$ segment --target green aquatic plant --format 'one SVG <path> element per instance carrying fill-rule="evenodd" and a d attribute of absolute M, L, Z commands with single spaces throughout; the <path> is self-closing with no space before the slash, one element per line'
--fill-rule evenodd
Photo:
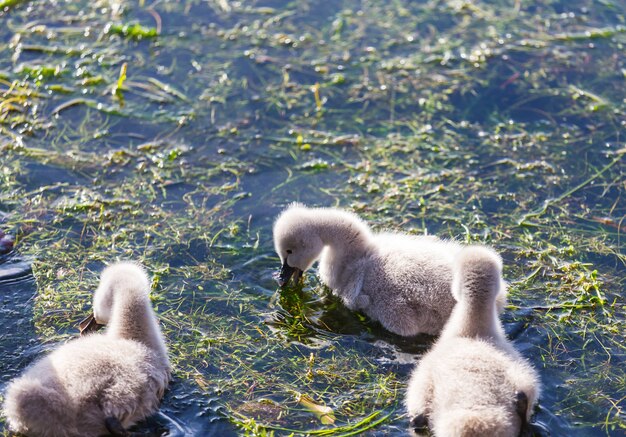
<path fill-rule="evenodd" d="M 123 63 L 121 67 L 119 77 L 116 84 L 113 89 L 112 92 L 117 98 L 120 103 L 120 106 L 124 106 L 123 105 L 124 100 L 122 90 L 123 85 L 126 80 L 127 76 L 126 71 L 127 73 L 127 63 Z"/>
<path fill-rule="evenodd" d="M 0 3 L 0 9 L 3 9 L 10 8 L 24 2 L 26 0 L 1 0 Z"/>
<path fill-rule="evenodd" d="M 136 40 L 140 40 L 146 38 L 155 38 L 158 34 L 157 29 L 143 26 L 138 23 L 122 24 L 109 23 L 104 29 L 105 34 L 116 34 L 128 38 Z"/>

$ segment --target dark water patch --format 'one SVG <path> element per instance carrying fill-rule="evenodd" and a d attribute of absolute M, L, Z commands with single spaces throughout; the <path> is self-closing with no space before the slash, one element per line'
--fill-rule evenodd
<path fill-rule="evenodd" d="M 60 168 L 50 165 L 35 163 L 26 164 L 23 176 L 18 176 L 18 180 L 22 179 L 26 190 L 35 190 L 42 187 L 50 187 L 49 192 L 54 192 L 57 186 L 56 191 L 61 191 L 63 186 L 67 186 L 71 184 L 75 184 L 79 181 L 84 184 L 87 183 L 87 179 L 79 176 L 70 169 Z"/>
<path fill-rule="evenodd" d="M 3 358 L 3 383 L 15 376 L 39 354 L 42 350 L 35 335 L 35 331 L 32 321 L 32 311 L 33 299 L 36 293 L 35 282 L 31 272 L 30 264 L 12 256 L 0 260 L 0 299 L 1 303 L 0 310 L 0 353 Z"/>
<path fill-rule="evenodd" d="M 516 344 L 532 362 L 542 361 L 541 378 L 544 387 L 540 399 L 540 407 L 535 420 L 549 429 L 552 435 L 607 435 L 612 435 L 610 429 L 600 429 L 594 425 L 575 419 L 573 423 L 565 421 L 556 411 L 570 410 L 577 417 L 608 413 L 607 419 L 614 420 L 610 404 L 602 405 L 603 401 L 591 387 L 598 383 L 590 382 L 596 378 L 603 379 L 603 372 L 592 367 L 588 368 L 585 363 L 597 363 L 608 358 L 606 346 L 600 343 L 593 333 L 572 334 L 565 332 L 567 328 L 562 328 L 557 332 L 546 332 L 536 325 L 528 328 L 516 341 Z M 601 366 L 614 366 L 617 370 L 622 364 L 623 352 Z M 579 378 L 587 379 L 590 386 L 574 388 L 569 383 Z M 556 355 L 546 354 L 549 349 L 555 351 Z M 538 349 L 537 345 L 545 345 Z"/>
<path fill-rule="evenodd" d="M 152 420 L 158 426 L 166 429 L 165 435 L 172 436 L 199 435 L 216 436 L 237 436 L 236 429 L 225 418 L 219 399 L 219 393 L 209 396 L 183 381 L 175 381 L 171 385 L 163 401 L 160 411 Z"/>
<path fill-rule="evenodd" d="M 7 259 L 7 255 L 0 258 L 0 282 L 5 284 L 18 282 L 32 274 L 31 266 L 30 263 L 17 259 Z"/>

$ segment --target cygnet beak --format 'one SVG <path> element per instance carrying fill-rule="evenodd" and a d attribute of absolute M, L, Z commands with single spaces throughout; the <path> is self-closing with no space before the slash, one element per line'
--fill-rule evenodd
<path fill-rule="evenodd" d="M 278 283 L 281 288 L 286 285 L 293 276 L 295 282 L 298 282 L 302 274 L 302 270 L 298 269 L 299 268 L 289 266 L 286 261 L 282 265 L 278 279 Z"/>
<path fill-rule="evenodd" d="M 410 427 L 418 434 L 424 433 L 428 431 L 428 421 L 427 417 L 423 414 L 420 414 L 411 419 L 410 423 Z"/>
<path fill-rule="evenodd" d="M 530 437 L 532 434 L 526 416 L 529 402 L 526 393 L 522 391 L 518 391 L 516 394 L 516 411 L 519 417 L 521 422 L 520 437 Z"/>
<path fill-rule="evenodd" d="M 91 332 L 97 331 L 105 325 L 98 324 L 93 313 L 86 318 L 79 322 L 80 336 L 85 335 Z"/>

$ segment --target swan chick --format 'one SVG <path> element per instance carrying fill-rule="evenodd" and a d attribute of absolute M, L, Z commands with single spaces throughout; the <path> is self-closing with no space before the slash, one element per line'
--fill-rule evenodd
<path fill-rule="evenodd" d="M 336 208 L 310 208 L 297 203 L 291 205 L 279 215 L 273 227 L 274 245 L 282 265 L 278 282 L 282 287 L 291 280 L 296 280 L 318 260 L 320 278 L 343 302 L 349 309 L 362 311 L 371 318 L 378 321 L 388 330 L 404 336 L 411 336 L 421 333 L 435 335 L 440 333 L 455 304 L 455 300 L 451 292 L 453 258 L 463 248 L 460 244 L 430 236 L 417 236 L 393 232 L 373 233 L 367 224 L 355 214 Z M 506 285 L 502 284 L 499 300 L 503 308 L 506 294 Z"/>
<path fill-rule="evenodd" d="M 455 437 L 492 436 L 515 437 L 528 433 L 528 423 L 539 394 L 540 386 L 537 372 L 514 348 L 506 338 L 497 313 L 497 297 L 500 292 L 502 261 L 498 254 L 491 249 L 480 246 L 469 246 L 458 253 L 454 269 L 453 292 L 458 301 L 440 337 L 430 351 L 424 355 L 411 375 L 405 402 L 411 421 L 410 426 L 415 433 L 420 434 L 429 430 L 436 436 Z"/>
<path fill-rule="evenodd" d="M 157 411 L 158 405 L 170 380 L 170 366 L 165 343 L 149 299 L 150 281 L 144 269 L 133 262 L 118 262 L 104 270 L 94 296 L 93 307 L 94 314 L 82 326 L 91 328 L 99 324 L 108 325 L 104 333 L 92 333 L 68 342 L 34 363 L 8 385 L 3 411 L 11 430 L 30 436 L 50 436 L 61 437 L 113 435 L 119 436 L 130 435 L 125 429 Z"/>

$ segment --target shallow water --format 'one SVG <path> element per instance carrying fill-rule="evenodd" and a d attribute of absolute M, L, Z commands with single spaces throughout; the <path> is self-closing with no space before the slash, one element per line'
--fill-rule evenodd
<path fill-rule="evenodd" d="M 176 374 L 159 413 L 137 429 L 163 435 L 281 435 L 335 429 L 334 434 L 404 435 L 408 422 L 402 410 L 403 388 L 414 363 L 434 339 L 402 339 L 344 307 L 308 272 L 303 288 L 279 291 L 271 275 L 279 265 L 270 236 L 274 217 L 290 202 L 351 208 L 375 226 L 490 244 L 504 254 L 506 279 L 511 283 L 511 304 L 503 316 L 506 331 L 541 374 L 544 387 L 535 418 L 537 435 L 570 436 L 622 435 L 626 427 L 623 219 L 626 215 L 622 129 L 626 124 L 624 80 L 625 4 L 584 1 L 497 2 L 247 1 L 126 2 L 122 1 L 21 1 L 8 3 L 0 19 L 0 229 L 17 236 L 16 251 L 0 259 L 2 386 L 48 349 L 77 335 L 75 326 L 88 309 L 100 269 L 113 259 L 140 259 L 154 275 L 154 301 L 170 346 Z M 325 425 L 298 400 L 304 395 L 334 411 L 335 425 Z M 119 77 L 126 62 L 126 79 Z"/>

